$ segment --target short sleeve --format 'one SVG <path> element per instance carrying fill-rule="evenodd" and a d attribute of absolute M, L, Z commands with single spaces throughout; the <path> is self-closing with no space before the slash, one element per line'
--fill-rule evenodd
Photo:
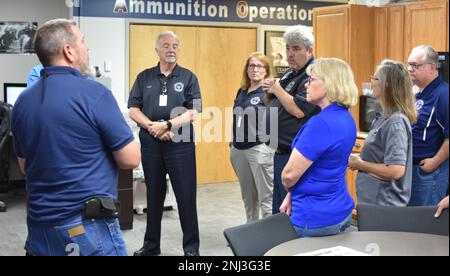
<path fill-rule="evenodd" d="M 389 125 L 384 131 L 383 139 L 385 144 L 384 151 L 384 164 L 389 165 L 406 165 L 409 147 L 408 146 L 408 131 L 404 123 L 400 121 L 396 121 Z"/>
<path fill-rule="evenodd" d="M 128 101 L 128 108 L 135 107 L 142 109 L 143 105 L 143 87 L 142 82 L 143 82 L 142 78 L 144 77 L 143 73 L 140 73 L 136 79 L 131 90 Z"/>
<path fill-rule="evenodd" d="M 184 91 L 185 97 L 185 101 L 183 104 L 184 107 L 188 109 L 194 109 L 200 112 L 202 111 L 201 94 L 199 85 L 197 77 L 193 74 L 192 75 L 185 90 Z"/>
<path fill-rule="evenodd" d="M 30 86 L 35 83 L 34 82 L 40 78 L 40 72 L 43 68 L 43 66 L 41 64 L 36 66 L 31 69 L 28 75 L 27 83 L 27 87 L 31 87 Z"/>
<path fill-rule="evenodd" d="M 293 95 L 293 99 L 295 103 L 298 107 L 305 115 L 305 117 L 309 117 L 319 112 L 321 112 L 320 111 L 319 107 L 308 102 L 307 103 L 306 96 L 306 89 L 303 83 L 307 81 L 302 81 L 298 87 L 295 94 Z"/>
<path fill-rule="evenodd" d="M 128 144 L 134 140 L 134 138 L 130 128 L 127 124 L 115 99 L 109 90 L 105 95 L 101 97 L 99 101 L 96 105 L 93 110 L 94 118 L 98 128 L 99 128 L 102 139 L 107 146 L 111 151 L 116 151 L 121 149 Z"/>
<path fill-rule="evenodd" d="M 449 132 L 448 134 L 449 124 L 449 100 L 448 85 L 446 93 L 441 93 L 437 101 L 436 106 L 437 111 L 436 118 L 437 122 L 442 129 L 444 137 L 449 139 Z"/>
<path fill-rule="evenodd" d="M 305 124 L 303 128 L 299 131 L 298 137 L 295 141 L 294 147 L 304 156 L 308 159 L 314 162 L 316 161 L 329 149 L 332 142 L 332 137 L 329 129 L 327 125 L 321 118 L 313 117 L 309 122 Z"/>

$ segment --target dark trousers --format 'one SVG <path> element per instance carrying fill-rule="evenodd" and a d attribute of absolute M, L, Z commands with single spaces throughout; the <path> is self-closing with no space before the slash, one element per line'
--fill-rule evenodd
<path fill-rule="evenodd" d="M 195 252 L 199 250 L 199 234 L 196 201 L 196 192 L 197 186 L 196 169 L 195 146 L 194 142 L 185 142 L 175 143 L 171 141 L 167 142 L 163 142 L 154 138 L 141 130 L 140 134 L 142 161 L 147 190 L 147 226 L 144 241 L 144 245 L 147 249 L 152 250 L 160 249 L 161 223 L 166 192 L 166 174 L 169 174 L 171 182 L 177 203 L 180 220 L 183 233 L 183 247 L 184 251 Z"/>
<path fill-rule="evenodd" d="M 273 199 L 273 206 L 272 213 L 275 214 L 279 213 L 279 209 L 281 205 L 287 194 L 286 190 L 282 184 L 281 175 L 284 168 L 288 162 L 290 157 L 290 153 L 283 154 L 275 153 L 274 158 L 274 176 Z"/>

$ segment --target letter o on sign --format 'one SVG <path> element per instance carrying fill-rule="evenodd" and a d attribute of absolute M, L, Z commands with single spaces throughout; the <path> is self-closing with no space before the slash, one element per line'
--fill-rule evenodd
<path fill-rule="evenodd" d="M 248 16 L 249 8 L 248 3 L 245 1 L 239 1 L 236 6 L 236 11 L 239 18 L 246 18 Z"/>

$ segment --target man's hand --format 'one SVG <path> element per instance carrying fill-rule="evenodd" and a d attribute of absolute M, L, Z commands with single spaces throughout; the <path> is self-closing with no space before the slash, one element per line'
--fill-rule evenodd
<path fill-rule="evenodd" d="M 155 138 L 159 138 L 158 139 L 167 132 L 167 124 L 164 120 L 164 122 L 155 122 L 150 126 L 148 130 L 151 135 Z"/>
<path fill-rule="evenodd" d="M 276 82 L 276 80 L 274 79 L 267 79 L 263 81 L 262 87 L 264 92 L 269 94 L 273 93 L 272 90 L 272 88 Z"/>
<path fill-rule="evenodd" d="M 438 166 L 438 164 L 436 164 L 436 162 L 434 158 L 428 158 L 423 160 L 419 163 L 421 170 L 427 173 L 430 173 L 436 170 Z"/>
<path fill-rule="evenodd" d="M 449 207 L 449 195 L 442 200 L 441 201 L 438 205 L 438 207 L 434 216 L 436 218 L 440 217 L 444 209 L 448 209 Z"/>
<path fill-rule="evenodd" d="M 166 132 L 158 138 L 162 141 L 169 141 L 173 138 L 174 134 L 170 131 L 166 131 Z"/>

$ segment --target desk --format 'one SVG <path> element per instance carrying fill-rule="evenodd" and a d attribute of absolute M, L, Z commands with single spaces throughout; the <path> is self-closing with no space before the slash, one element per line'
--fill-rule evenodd
<path fill-rule="evenodd" d="M 444 236 L 415 233 L 393 232 L 365 231 L 363 232 L 348 232 L 333 236 L 308 238 L 301 238 L 286 242 L 275 247 L 268 251 L 264 256 L 290 256 L 302 253 L 305 253 L 321 249 L 342 246 L 350 248 L 370 255 L 391 256 L 449 256 L 449 236 Z"/>

